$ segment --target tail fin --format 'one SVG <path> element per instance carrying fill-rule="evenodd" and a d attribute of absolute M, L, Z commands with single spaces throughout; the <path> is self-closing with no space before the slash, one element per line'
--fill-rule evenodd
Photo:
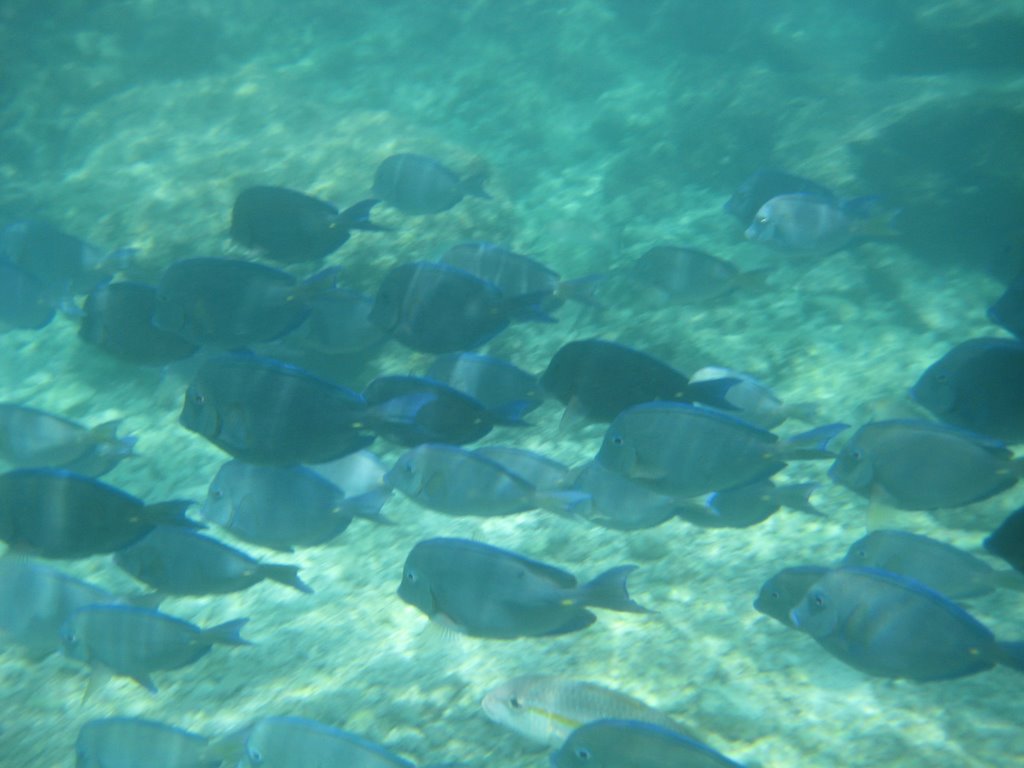
<path fill-rule="evenodd" d="M 1017 591 L 1024 591 L 1024 574 L 1014 570 L 995 570 L 993 578 L 993 583 L 999 587 Z"/>
<path fill-rule="evenodd" d="M 996 642 L 996 648 L 995 661 L 1000 664 L 1024 673 L 1024 642 Z"/>
<path fill-rule="evenodd" d="M 536 291 L 534 292 L 505 297 L 505 306 L 511 318 L 518 322 L 532 322 L 553 323 L 558 322 L 545 310 L 545 304 L 549 303 L 552 295 L 551 291 Z"/>
<path fill-rule="evenodd" d="M 560 282 L 556 287 L 555 294 L 559 299 L 575 301 L 591 307 L 603 308 L 603 304 L 596 297 L 597 290 L 608 278 L 608 274 L 595 274 Z"/>
<path fill-rule="evenodd" d="M 382 514 L 381 510 L 384 504 L 391 496 L 393 491 L 387 488 L 380 488 L 349 498 L 343 499 L 338 512 L 353 517 L 359 517 L 383 525 L 393 525 L 394 523 Z"/>
<path fill-rule="evenodd" d="M 570 518 L 586 517 L 592 503 L 591 495 L 581 491 L 571 490 L 548 490 L 544 491 L 537 491 L 534 495 L 534 500 L 538 507 L 547 511 Z"/>
<path fill-rule="evenodd" d="M 827 445 L 838 435 L 850 426 L 842 423 L 836 423 L 819 427 L 790 437 L 782 443 L 782 459 L 835 459 L 835 453 L 829 450 Z"/>
<path fill-rule="evenodd" d="M 626 565 L 613 568 L 599 575 L 589 582 L 578 588 L 579 596 L 583 605 L 605 608 L 616 611 L 642 613 L 651 612 L 630 598 L 627 588 L 627 577 L 638 567 L 634 565 Z"/>
<path fill-rule="evenodd" d="M 820 486 L 816 483 L 803 483 L 775 487 L 771 493 L 777 503 L 788 508 L 800 511 L 815 516 L 824 517 L 823 513 L 810 502 L 810 496 Z"/>
<path fill-rule="evenodd" d="M 484 199 L 491 199 L 491 195 L 484 190 L 483 185 L 489 175 L 485 172 L 480 172 L 462 179 L 461 184 L 461 188 L 464 195 L 472 196 Z"/>
<path fill-rule="evenodd" d="M 299 570 L 297 566 L 282 564 L 265 563 L 260 565 L 259 572 L 266 578 L 293 588 L 301 592 L 309 594 L 313 593 L 313 589 L 300 579 L 298 574 Z"/>
<path fill-rule="evenodd" d="M 203 524 L 189 519 L 185 514 L 186 510 L 194 503 L 190 500 L 172 500 L 144 506 L 143 513 L 146 521 L 151 523 L 197 529 L 202 529 L 207 527 Z"/>
<path fill-rule="evenodd" d="M 104 446 L 111 454 L 123 457 L 132 456 L 134 447 L 137 442 L 137 436 L 118 437 L 117 432 L 123 420 L 117 419 L 97 425 L 90 430 L 90 438 L 95 444 Z"/>
<path fill-rule="evenodd" d="M 734 285 L 743 290 L 754 292 L 764 291 L 768 289 L 767 277 L 771 274 L 773 270 L 767 267 L 740 272 L 737 276 Z"/>
<path fill-rule="evenodd" d="M 376 224 L 370 221 L 370 211 L 381 201 L 374 199 L 367 199 L 356 203 L 343 211 L 339 215 L 339 221 L 345 228 L 372 231 L 390 231 L 390 228 Z"/>
<path fill-rule="evenodd" d="M 244 618 L 226 622 L 222 624 L 202 630 L 201 635 L 203 639 L 211 644 L 232 645 L 251 645 L 251 643 L 240 636 L 240 632 L 243 627 L 250 619 Z"/>

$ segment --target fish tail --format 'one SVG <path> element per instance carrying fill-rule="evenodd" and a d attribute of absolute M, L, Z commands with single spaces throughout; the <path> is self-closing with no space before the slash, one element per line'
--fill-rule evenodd
<path fill-rule="evenodd" d="M 266 563 L 260 565 L 260 572 L 264 577 L 293 588 L 304 593 L 311 594 L 314 590 L 307 585 L 298 575 L 299 567 L 291 565 Z"/>
<path fill-rule="evenodd" d="M 600 308 L 605 306 L 595 297 L 599 288 L 610 276 L 606 274 L 594 274 L 560 282 L 556 288 L 555 294 L 558 298 L 568 301 L 575 301 L 591 307 Z"/>
<path fill-rule="evenodd" d="M 484 199 L 491 199 L 491 195 L 484 190 L 483 185 L 488 177 L 488 172 L 480 172 L 467 177 L 461 181 L 461 187 L 463 194 Z"/>
<path fill-rule="evenodd" d="M 393 492 L 392 489 L 380 488 L 343 500 L 340 506 L 339 512 L 352 517 L 359 517 L 383 525 L 394 525 L 392 521 L 383 515 L 381 510 L 384 504 L 391 496 Z"/>
<path fill-rule="evenodd" d="M 372 231 L 389 231 L 389 228 L 370 221 L 370 212 L 380 201 L 376 199 L 367 199 L 358 202 L 338 214 L 339 222 L 347 229 L 354 229 Z"/>
<path fill-rule="evenodd" d="M 579 588 L 579 595 L 582 604 L 616 611 L 642 613 L 651 612 L 630 598 L 627 588 L 627 577 L 638 567 L 634 565 L 625 565 L 613 568 L 601 574 Z"/>
<path fill-rule="evenodd" d="M 819 487 L 817 483 L 802 483 L 776 487 L 772 493 L 775 499 L 780 505 L 815 516 L 824 517 L 824 514 L 811 503 L 810 496 Z"/>
<path fill-rule="evenodd" d="M 557 321 L 545 310 L 545 304 L 549 302 L 552 296 L 552 291 L 537 291 L 516 296 L 507 297 L 505 301 L 510 317 L 514 320 L 520 322 L 532 322 L 553 323 Z"/>
<path fill-rule="evenodd" d="M 1000 664 L 1024 673 L 1024 642 L 1000 642 L 996 641 L 996 647 L 995 660 Z"/>
<path fill-rule="evenodd" d="M 869 195 L 852 198 L 844 201 L 840 204 L 840 208 L 851 220 L 851 229 L 854 235 L 860 239 L 892 238 L 902 234 L 894 227 L 894 222 L 902 210 L 887 206 L 880 195 Z"/>
<path fill-rule="evenodd" d="M 835 453 L 828 448 L 829 442 L 850 426 L 842 423 L 835 423 L 815 428 L 788 438 L 781 445 L 783 459 L 835 459 Z"/>
<path fill-rule="evenodd" d="M 756 292 L 764 291 L 768 289 L 767 277 L 771 274 L 772 268 L 764 267 L 741 272 L 737 276 L 734 285 L 737 287 L 747 291 Z"/>
<path fill-rule="evenodd" d="M 730 390 L 734 385 L 741 383 L 741 380 L 735 377 L 724 377 L 726 378 L 710 379 L 688 383 L 685 392 L 686 399 L 691 401 L 700 403 L 724 411 L 735 411 L 739 409 L 726 399 Z"/>
<path fill-rule="evenodd" d="M 1018 591 L 1024 591 L 1024 575 L 1015 570 L 996 570 L 993 580 L 996 585 L 1002 588 Z"/>
<path fill-rule="evenodd" d="M 801 403 L 784 404 L 783 411 L 787 418 L 791 418 L 801 422 L 809 424 L 817 422 L 820 418 L 820 409 L 817 403 L 809 402 L 799 402 Z"/>
<path fill-rule="evenodd" d="M 585 513 L 589 510 L 592 500 L 591 495 L 581 491 L 571 490 L 552 490 L 548 491 L 537 491 L 534 495 L 534 500 L 538 507 L 547 511 L 570 518 L 586 517 Z"/>
<path fill-rule="evenodd" d="M 528 400 L 513 400 L 488 409 L 488 412 L 496 425 L 525 427 L 531 425 L 525 419 L 526 415 L 536 408 L 536 404 Z"/>
<path fill-rule="evenodd" d="M 113 448 L 116 455 L 127 457 L 134 455 L 133 449 L 137 442 L 137 436 L 118 437 L 117 431 L 122 423 L 123 419 L 115 419 L 95 426 L 90 431 L 90 436 L 95 443 L 99 445 L 107 444 Z"/>
<path fill-rule="evenodd" d="M 243 627 L 249 620 L 248 618 L 243 618 L 230 621 L 202 630 L 201 635 L 203 639 L 211 644 L 232 645 L 252 645 L 249 641 L 241 637 L 240 632 Z"/>
<path fill-rule="evenodd" d="M 155 524 L 169 525 L 187 528 L 202 529 L 207 527 L 203 524 L 192 520 L 185 515 L 186 510 L 194 503 L 190 500 L 172 500 L 144 506 L 143 511 L 146 521 Z"/>

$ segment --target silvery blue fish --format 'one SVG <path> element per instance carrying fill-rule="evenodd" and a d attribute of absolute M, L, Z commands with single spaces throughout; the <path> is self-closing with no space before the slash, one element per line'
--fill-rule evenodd
<path fill-rule="evenodd" d="M 309 468 L 255 465 L 233 460 L 222 465 L 210 485 L 207 497 L 200 510 L 203 519 L 223 527 L 240 539 L 281 551 L 290 551 L 297 546 L 313 546 L 323 544 L 344 532 L 355 516 L 363 517 L 379 523 L 387 523 L 379 513 L 390 492 L 380 488 L 362 492 L 354 490 L 348 498 L 345 491 Z"/>
<path fill-rule="evenodd" d="M 157 288 L 140 282 L 122 281 L 98 285 L 87 297 L 79 330 L 79 337 L 109 354 L 130 363 L 159 366 L 189 357 L 198 350 L 199 345 L 182 338 L 175 333 L 158 328 L 152 323 L 157 304 Z"/>
<path fill-rule="evenodd" d="M 1015 458 L 1005 445 L 997 440 L 953 427 L 926 421 L 912 420 L 883 420 L 865 424 L 846 442 L 829 471 L 830 478 L 862 496 L 900 509 L 925 510 L 959 507 L 986 499 L 1013 487 L 1024 472 L 1024 461 Z"/>
<path fill-rule="evenodd" d="M 207 654 L 214 645 L 249 645 L 248 641 L 241 638 L 239 632 L 248 619 L 241 619 L 204 629 L 182 620 L 153 610 L 128 606 L 90 605 L 73 611 L 61 629 L 62 650 L 67 657 L 85 662 L 96 669 L 131 678 L 154 694 L 158 690 L 151 678 L 152 672 L 174 670 L 192 664 Z"/>
<path fill-rule="evenodd" d="M 268 186 L 255 186 L 243 190 L 237 197 L 233 206 L 230 232 L 232 239 L 244 246 L 260 250 L 269 259 L 280 262 L 293 263 L 322 259 L 343 245 L 350 237 L 350 230 L 379 230 L 384 229 L 370 221 L 370 213 L 377 200 L 362 200 L 341 212 L 332 204 L 287 188 Z"/>
<path fill-rule="evenodd" d="M 205 737 L 159 722 L 138 718 L 112 717 L 92 720 L 82 725 L 75 743 L 76 768 L 194 768 L 219 768 L 221 759 L 203 756 L 209 740 Z"/>
<path fill-rule="evenodd" d="M 727 295 L 738 289 L 747 288 L 755 290 L 763 288 L 767 269 L 742 271 L 732 263 L 694 248 L 667 245 L 651 247 L 629 267 L 630 274 L 657 289 L 668 302 L 695 303 L 713 300 Z"/>
<path fill-rule="evenodd" d="M 606 433 L 596 460 L 606 467 L 663 494 L 686 497 L 734 488 L 767 479 L 782 469 L 789 460 L 830 458 L 826 443 L 846 425 L 829 425 L 782 441 L 773 433 L 718 411 L 682 403 L 653 402 L 631 407 L 617 416 Z"/>
<path fill-rule="evenodd" d="M 913 580 L 875 569 L 843 567 L 828 572 L 809 589 L 790 616 L 796 628 L 812 636 L 824 649 L 843 662 L 870 675 L 923 681 L 944 680 L 970 675 L 1003 665 L 1024 673 L 1024 642 L 1001 642 L 983 625 L 949 599 Z"/>
<path fill-rule="evenodd" d="M 803 599 L 809 589 L 821 579 L 830 569 L 823 566 L 805 565 L 784 568 L 765 582 L 753 604 L 756 610 L 791 628 L 796 628 L 791 617 L 791 613 Z"/>
<path fill-rule="evenodd" d="M 800 193 L 779 195 L 767 201 L 759 208 L 745 234 L 747 239 L 768 245 L 782 250 L 820 254 L 828 254 L 843 248 L 860 238 L 890 236 L 894 234 L 884 213 L 879 211 L 874 198 L 859 198 L 840 202 L 832 198 Z"/>
<path fill-rule="evenodd" d="M 790 418 L 812 424 L 817 418 L 817 407 L 810 403 L 784 404 L 769 387 L 748 374 L 724 367 L 706 366 L 694 372 L 689 379 L 691 387 L 707 382 L 721 382 L 718 396 L 730 414 L 767 429 L 772 429 Z"/>
<path fill-rule="evenodd" d="M 374 439 L 364 425 L 365 403 L 359 394 L 319 378 L 300 368 L 268 358 L 242 353 L 233 353 L 210 358 L 203 362 L 188 388 L 179 421 L 184 427 L 201 435 L 236 458 L 250 462 L 282 465 L 325 462 L 367 447 Z"/>
<path fill-rule="evenodd" d="M 1024 342 L 1003 338 L 974 338 L 959 344 L 926 369 L 911 390 L 912 398 L 943 422 L 1012 443 L 1024 441 L 1024 368 Z"/>
<path fill-rule="evenodd" d="M 115 553 L 114 561 L 120 568 L 160 593 L 168 595 L 203 595 L 228 593 L 244 590 L 265 579 L 272 580 L 302 592 L 311 593 L 311 589 L 298 577 L 298 566 L 261 562 L 243 552 L 218 541 L 190 530 L 159 525 L 138 541 Z"/>
<path fill-rule="evenodd" d="M 417 154 L 403 153 L 387 157 L 377 168 L 374 180 L 372 194 L 405 213 L 415 215 L 432 214 L 447 211 L 468 195 L 487 199 L 491 196 L 482 188 L 487 174 L 481 173 L 462 178 L 435 159 Z"/>
<path fill-rule="evenodd" d="M 438 356 L 428 369 L 427 375 L 475 398 L 491 410 L 500 413 L 518 413 L 525 415 L 540 406 L 544 400 L 544 395 L 537 377 L 504 360 L 495 357 L 467 352 L 457 352 Z"/>
<path fill-rule="evenodd" d="M 113 552 L 138 540 L 159 524 L 198 527 L 183 514 L 191 501 L 170 501 L 148 505 L 141 500 L 118 489 L 89 477 L 57 469 L 19 469 L 0 475 L 0 537 L 12 550 L 47 558 L 72 559 Z"/>
<path fill-rule="evenodd" d="M 685 505 L 678 499 L 658 493 L 604 466 L 595 460 L 573 470 L 564 487 L 566 491 L 573 492 L 546 496 L 541 500 L 545 508 L 555 512 L 577 516 L 597 525 L 616 530 L 631 531 L 655 527 L 679 515 Z"/>
<path fill-rule="evenodd" d="M 551 756 L 551 768 L 643 768 L 742 768 L 740 766 L 701 742 L 657 724 L 637 720 L 617 719 L 603 719 L 584 724 L 571 733 L 561 748 Z"/>
<path fill-rule="evenodd" d="M 459 632 L 472 636 L 503 639 L 564 634 L 584 629 L 597 619 L 586 607 L 596 607 L 623 612 L 646 613 L 645 609 L 629 598 L 625 581 L 636 566 L 629 565 L 612 568 L 582 586 L 571 573 L 512 552 L 478 542 L 461 539 L 436 538 L 418 542 L 407 556 L 398 593 L 400 598 L 419 609 L 431 619 Z"/>
<path fill-rule="evenodd" d="M 772 169 L 762 169 L 755 172 L 745 179 L 725 204 L 724 210 L 741 221 L 745 225 L 749 224 L 754 215 L 768 200 L 783 194 L 810 194 L 827 199 L 834 199 L 834 194 L 827 188 L 811 180 L 785 172 Z"/>

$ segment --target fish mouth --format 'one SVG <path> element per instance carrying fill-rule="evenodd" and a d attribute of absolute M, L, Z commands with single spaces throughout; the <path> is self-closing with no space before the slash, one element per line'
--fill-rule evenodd
<path fill-rule="evenodd" d="M 788 616 L 791 622 L 796 629 L 801 629 L 800 621 L 796 609 L 794 609 L 789 612 Z"/>

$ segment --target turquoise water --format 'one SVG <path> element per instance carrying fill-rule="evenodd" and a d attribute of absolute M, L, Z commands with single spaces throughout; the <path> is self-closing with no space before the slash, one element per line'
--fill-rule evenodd
<path fill-rule="evenodd" d="M 768 267 L 768 288 L 697 306 L 665 306 L 633 294 L 595 314 L 567 305 L 557 325 L 513 325 L 485 349 L 537 372 L 566 340 L 598 336 L 644 349 L 687 372 L 712 363 L 746 371 L 769 383 L 786 402 L 815 402 L 826 420 L 859 424 L 873 417 L 912 412 L 904 394 L 925 367 L 961 340 L 1004 333 L 986 322 L 984 310 L 1003 290 L 996 279 L 1022 211 L 1024 2 L 998 3 L 657 1 L 487 2 L 12 2 L 0 7 L 0 223 L 38 217 L 99 245 L 138 247 L 137 276 L 151 279 L 176 258 L 240 253 L 226 238 L 231 205 L 238 191 L 253 184 L 281 184 L 346 206 L 367 196 L 378 162 L 397 151 L 430 154 L 456 169 L 487 167 L 492 201 L 469 198 L 437 216 L 411 217 L 383 207 L 373 215 L 394 232 L 356 235 L 326 262 L 345 266 L 353 286 L 371 292 L 385 270 L 465 240 L 492 240 L 533 255 L 569 278 L 621 267 L 658 242 L 700 247 L 747 269 Z M 824 464 L 799 463 L 781 477 L 823 483 L 815 498 L 824 520 L 784 510 L 757 528 L 707 531 L 676 521 L 635 534 L 604 530 L 537 511 L 496 519 L 445 517 L 394 497 L 384 511 L 398 524 L 386 529 L 358 521 L 336 542 L 272 559 L 297 563 L 316 594 L 305 596 L 266 582 L 236 596 L 168 599 L 162 610 L 205 626 L 245 615 L 252 648 L 214 651 L 190 668 L 157 675 L 158 695 L 118 677 L 83 701 L 88 672 L 58 655 L 34 664 L 7 647 L 0 658 L 0 766 L 71 766 L 74 737 L 83 721 L 114 715 L 145 716 L 215 737 L 263 715 L 303 715 L 365 735 L 422 765 L 450 761 L 514 768 L 547 765 L 545 753 L 486 719 L 478 703 L 489 688 L 524 672 L 562 674 L 618 687 L 671 714 L 731 758 L 752 766 L 1002 766 L 1024 764 L 1020 676 L 1004 667 L 952 682 L 925 684 L 868 678 L 750 607 L 762 582 L 783 565 L 835 561 L 864 530 L 865 501 L 827 481 Z M 95 424 L 117 417 L 139 438 L 138 454 L 103 479 L 147 499 L 202 498 L 225 454 L 176 423 L 186 378 L 115 362 L 77 340 L 77 319 L 61 316 L 43 330 L 0 334 L 0 399 L 31 404 Z M 630 590 L 654 615 L 602 613 L 593 628 L 553 639 L 481 640 L 442 633 L 395 596 L 405 555 L 417 540 L 440 535 L 475 538 L 559 565 L 586 579 L 615 564 L 637 563 Z M 845 195 L 880 194 L 901 209 L 900 236 L 821 257 L 796 257 L 751 243 L 721 205 L 747 174 L 772 166 L 815 179 Z M 1024 500 L 1017 489 L 975 506 L 937 514 L 899 512 L 898 524 L 978 552 L 983 536 Z M 560 432 L 558 404 L 549 401 L 526 430 L 495 430 L 486 442 L 517 444 L 574 464 L 593 457 L 603 429 Z M 1023 639 L 1021 595 L 1002 592 L 971 602 L 971 610 L 1003 639 Z M 391 343 L 347 384 L 361 386 L 378 373 L 423 372 L 431 359 Z M 115 590 L 136 589 L 104 556 L 66 565 L 68 570 Z M 389 462 L 399 451 L 380 440 L 374 447 Z"/>

